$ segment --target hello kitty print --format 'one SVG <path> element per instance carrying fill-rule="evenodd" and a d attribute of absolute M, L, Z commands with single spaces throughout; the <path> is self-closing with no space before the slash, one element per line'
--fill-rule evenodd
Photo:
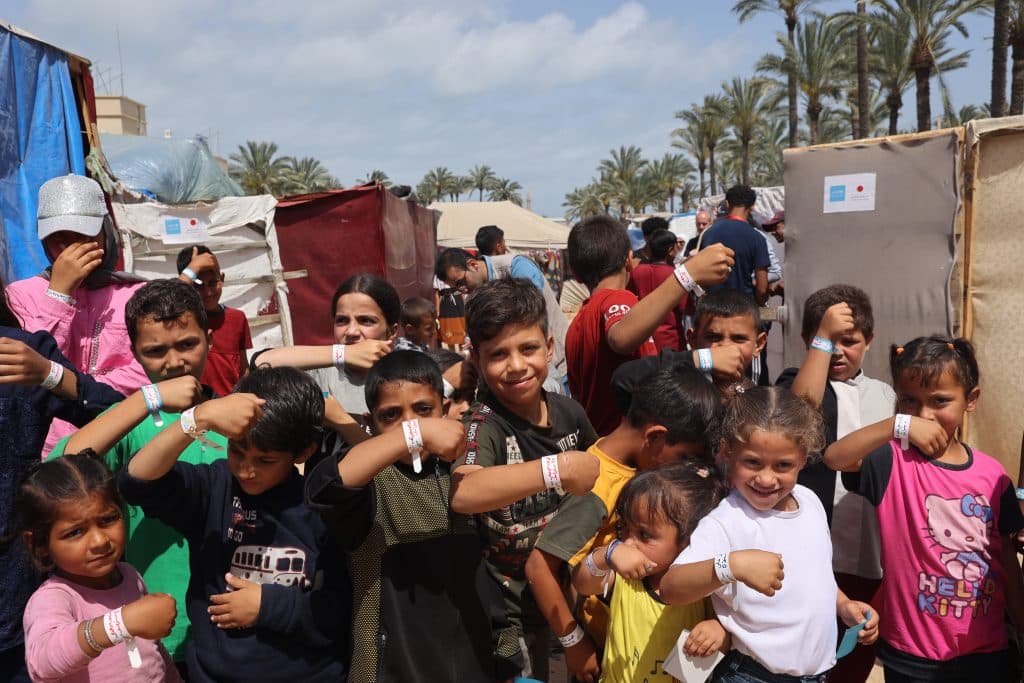
<path fill-rule="evenodd" d="M 966 494 L 959 498 L 947 499 L 935 494 L 926 496 L 925 501 L 928 522 L 927 533 L 934 543 L 946 575 L 936 576 L 922 570 L 919 579 L 918 607 L 924 612 L 934 616 L 962 616 L 966 610 L 987 611 L 991 604 L 991 596 L 995 589 L 994 580 L 989 577 L 992 559 L 989 553 L 991 535 L 993 531 L 993 511 L 984 494 Z"/>

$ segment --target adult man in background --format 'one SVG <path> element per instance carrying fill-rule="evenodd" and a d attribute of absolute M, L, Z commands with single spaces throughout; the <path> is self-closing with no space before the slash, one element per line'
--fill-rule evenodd
<path fill-rule="evenodd" d="M 501 256 L 507 254 L 508 250 L 505 242 L 503 230 L 495 225 L 487 225 L 479 228 L 475 236 L 475 242 L 478 252 L 482 256 Z"/>
<path fill-rule="evenodd" d="M 701 247 L 705 248 L 710 245 L 720 243 L 734 251 L 735 264 L 725 283 L 711 288 L 715 290 L 727 287 L 740 290 L 753 298 L 759 306 L 764 306 L 768 297 L 768 270 L 771 264 L 768 245 L 763 235 L 749 223 L 750 214 L 756 201 L 756 192 L 747 185 L 735 185 L 726 192 L 727 216 L 708 228 L 701 241 Z"/>
<path fill-rule="evenodd" d="M 683 257 L 689 257 L 696 248 L 701 235 L 705 230 L 711 226 L 711 216 L 706 210 L 699 210 L 695 216 L 695 223 L 697 235 L 687 241 L 683 250 Z"/>

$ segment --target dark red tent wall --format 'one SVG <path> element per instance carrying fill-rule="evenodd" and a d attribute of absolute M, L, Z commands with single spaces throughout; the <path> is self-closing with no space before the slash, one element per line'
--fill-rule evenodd
<path fill-rule="evenodd" d="M 369 186 L 280 199 L 274 216 L 281 258 L 285 271 L 307 270 L 307 277 L 288 280 L 289 302 L 295 344 L 333 344 L 331 298 L 338 285 L 350 275 L 366 272 L 382 276 L 394 285 L 402 299 L 420 295 L 432 300 L 432 277 L 436 246 L 435 214 L 417 204 L 398 198 L 380 186 Z"/>

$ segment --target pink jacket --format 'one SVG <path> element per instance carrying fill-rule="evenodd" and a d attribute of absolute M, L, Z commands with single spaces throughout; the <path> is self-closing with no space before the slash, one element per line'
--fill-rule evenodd
<path fill-rule="evenodd" d="M 78 307 L 74 307 L 45 295 L 50 282 L 39 275 L 12 283 L 5 289 L 9 306 L 22 322 L 25 331 L 46 331 L 56 339 L 59 349 L 77 368 L 127 396 L 149 382 L 144 371 L 133 356 L 124 318 L 125 305 L 131 296 L 143 283 L 118 284 L 92 290 L 81 287 L 72 292 Z M 43 453 L 44 458 L 59 440 L 76 429 L 69 423 L 55 419 L 48 434 Z"/>

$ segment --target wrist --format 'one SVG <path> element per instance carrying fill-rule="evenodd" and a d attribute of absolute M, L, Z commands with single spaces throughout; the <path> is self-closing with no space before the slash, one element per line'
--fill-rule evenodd
<path fill-rule="evenodd" d="M 49 286 L 45 293 L 45 296 L 75 308 L 77 302 L 71 293 L 75 288 L 51 281 Z"/>
<path fill-rule="evenodd" d="M 810 344 L 810 349 L 824 352 L 830 355 L 833 355 L 835 351 L 835 343 L 830 339 L 823 336 L 815 335 Z"/>
<path fill-rule="evenodd" d="M 579 644 L 584 640 L 586 636 L 581 626 L 577 623 L 575 623 L 574 628 L 567 634 L 563 636 L 559 636 L 558 639 L 563 648 L 569 648 Z"/>
<path fill-rule="evenodd" d="M 737 582 L 737 578 L 735 574 L 735 570 L 732 565 L 732 553 L 723 553 L 713 557 L 713 564 L 715 575 L 717 580 L 724 585 Z"/>

